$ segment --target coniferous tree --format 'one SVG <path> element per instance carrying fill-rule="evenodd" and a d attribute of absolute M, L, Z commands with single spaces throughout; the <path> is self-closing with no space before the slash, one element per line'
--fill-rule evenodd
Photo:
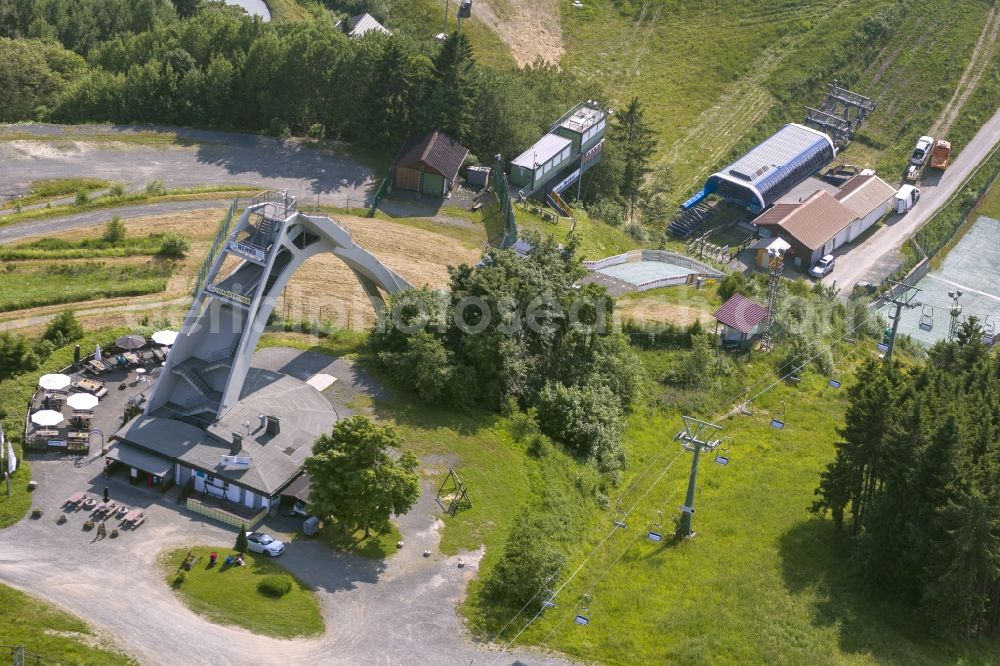
<path fill-rule="evenodd" d="M 429 121 L 428 129 L 439 128 L 457 140 L 466 141 L 471 134 L 474 121 L 473 113 L 475 101 L 475 81 L 474 72 L 475 64 L 472 47 L 465 33 L 453 32 L 443 43 L 440 51 L 434 59 L 434 84 L 426 104 Z"/>
<path fill-rule="evenodd" d="M 609 133 L 609 139 L 616 144 L 623 166 L 623 172 L 621 180 L 620 193 L 627 205 L 628 215 L 631 220 L 634 216 L 635 208 L 644 186 L 645 176 L 651 172 L 650 162 L 658 144 L 653 131 L 645 121 L 644 112 L 637 97 L 633 97 L 626 110 L 616 116 Z"/>

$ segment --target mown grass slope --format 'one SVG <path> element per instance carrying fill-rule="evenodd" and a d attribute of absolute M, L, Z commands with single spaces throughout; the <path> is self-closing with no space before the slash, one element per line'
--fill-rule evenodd
<path fill-rule="evenodd" d="M 101 641 L 84 621 L 40 600 L 9 587 L 0 584 L 0 642 L 9 645 L 22 645 L 28 654 L 26 663 L 53 663 L 94 666 L 136 664 L 131 658 L 100 645 Z M 7 648 L 3 648 L 5 658 L 10 654 Z"/>
<path fill-rule="evenodd" d="M 990 3 L 985 0 L 960 0 L 944 3 L 933 0 L 777 0 L 763 3 L 748 0 L 681 1 L 675 2 L 587 2 L 584 9 L 562 11 L 562 20 L 567 52 L 562 64 L 587 80 L 600 82 L 619 106 L 635 95 L 641 99 L 661 140 L 657 163 L 673 180 L 673 198 L 680 201 L 695 190 L 707 174 L 784 123 L 804 119 L 804 105 L 818 105 L 825 83 L 835 78 L 862 93 L 877 97 L 881 105 L 845 159 L 871 164 L 889 171 L 899 169 L 914 140 L 928 129 L 953 92 L 982 29 Z M 987 76 L 979 85 L 989 85 Z"/>

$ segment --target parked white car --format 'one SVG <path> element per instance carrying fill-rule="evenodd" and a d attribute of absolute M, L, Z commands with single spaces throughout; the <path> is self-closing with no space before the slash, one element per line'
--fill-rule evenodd
<path fill-rule="evenodd" d="M 822 257 L 809 271 L 809 275 L 814 278 L 819 279 L 830 273 L 833 269 L 835 264 L 835 260 L 834 256 L 829 254 Z"/>
<path fill-rule="evenodd" d="M 275 539 L 269 535 L 258 532 L 247 532 L 248 549 L 253 552 L 262 553 L 275 558 L 284 552 L 285 546 L 281 541 Z"/>
<path fill-rule="evenodd" d="M 918 141 L 912 154 L 910 160 L 910 165 L 922 166 L 928 158 L 934 143 L 934 139 L 929 136 L 922 136 Z"/>

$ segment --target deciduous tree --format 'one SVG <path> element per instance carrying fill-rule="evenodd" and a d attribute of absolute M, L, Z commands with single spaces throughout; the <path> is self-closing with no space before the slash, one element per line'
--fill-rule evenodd
<path fill-rule="evenodd" d="M 331 432 L 318 438 L 313 449 L 313 455 L 306 459 L 304 466 L 311 478 L 310 502 L 318 513 L 334 518 L 342 529 L 348 532 L 363 528 L 366 538 L 373 527 L 380 532 L 386 530 L 391 515 L 399 515 L 408 511 L 419 498 L 418 460 L 411 452 L 405 452 L 396 460 L 389 452 L 402 449 L 402 441 L 397 431 L 392 426 L 378 426 L 365 416 L 354 416 L 337 422 Z"/>

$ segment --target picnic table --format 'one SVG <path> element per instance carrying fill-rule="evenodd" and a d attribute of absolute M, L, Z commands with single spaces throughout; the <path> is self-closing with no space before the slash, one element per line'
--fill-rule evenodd
<path fill-rule="evenodd" d="M 68 432 L 67 439 L 72 441 L 75 440 L 87 440 L 89 437 L 89 432 L 82 430 L 70 430 Z"/>
<path fill-rule="evenodd" d="M 130 524 L 133 526 L 138 526 L 144 519 L 144 515 L 142 511 L 137 509 L 134 509 L 126 514 L 122 520 L 123 524 Z"/>
<path fill-rule="evenodd" d="M 82 492 L 78 492 L 67 499 L 64 503 L 66 505 L 76 505 L 80 503 L 86 496 L 86 494 Z"/>
<path fill-rule="evenodd" d="M 91 359 L 86 362 L 86 367 L 97 374 L 101 374 L 109 370 L 108 366 L 101 361 L 95 359 Z"/>
<path fill-rule="evenodd" d="M 101 382 L 89 379 L 81 379 L 72 386 L 85 392 L 90 393 L 99 398 L 107 394 L 107 390 Z"/>

